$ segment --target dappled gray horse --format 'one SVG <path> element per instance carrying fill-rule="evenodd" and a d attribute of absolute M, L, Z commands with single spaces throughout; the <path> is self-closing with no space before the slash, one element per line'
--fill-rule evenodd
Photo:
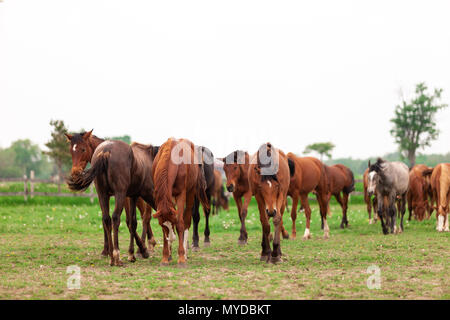
<path fill-rule="evenodd" d="M 378 201 L 377 206 L 378 214 L 380 218 L 384 235 L 388 233 L 388 226 L 391 233 L 399 233 L 403 231 L 403 219 L 406 209 L 406 199 L 409 183 L 409 169 L 403 162 L 389 162 L 382 159 L 378 158 L 377 162 L 371 165 L 369 164 L 369 173 L 368 177 L 369 183 L 368 190 L 369 194 L 376 194 L 377 200 Z M 396 202 L 399 213 L 401 213 L 401 218 L 400 229 L 397 229 L 396 222 L 397 211 L 395 206 Z M 386 221 L 386 224 L 383 219 L 383 217 Z"/>

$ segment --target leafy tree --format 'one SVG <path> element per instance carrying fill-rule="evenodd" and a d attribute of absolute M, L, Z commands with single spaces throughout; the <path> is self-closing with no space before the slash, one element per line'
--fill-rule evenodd
<path fill-rule="evenodd" d="M 403 99 L 401 105 L 397 105 L 395 111 L 395 117 L 390 120 L 394 125 L 390 132 L 398 146 L 402 156 L 408 158 L 411 168 L 416 164 L 416 151 L 420 148 L 424 149 L 425 147 L 430 146 L 432 141 L 437 139 L 439 132 L 436 126 L 435 120 L 435 116 L 438 111 L 448 106 L 439 102 L 443 89 L 434 89 L 433 95 L 427 92 L 428 87 L 423 83 L 419 83 L 416 87 L 415 94 L 417 95 L 408 102 Z"/>
<path fill-rule="evenodd" d="M 31 170 L 36 171 L 34 172 L 39 173 L 42 159 L 41 151 L 38 145 L 32 143 L 28 138 L 24 140 L 18 140 L 12 143 L 10 149 L 14 152 L 14 156 L 15 164 L 20 170 L 22 175 L 26 174 L 28 175 Z"/>
<path fill-rule="evenodd" d="M 44 153 L 53 159 L 57 168 L 58 175 L 62 180 L 63 176 L 63 167 L 70 167 L 71 163 L 71 156 L 68 145 L 67 139 L 64 133 L 68 133 L 68 130 L 62 120 L 53 120 L 49 122 L 53 129 L 51 135 L 52 139 L 47 143 L 45 144 L 49 151 Z"/>
<path fill-rule="evenodd" d="M 320 156 L 322 162 L 323 160 L 323 155 L 326 155 L 330 160 L 331 156 L 331 153 L 335 146 L 333 143 L 329 142 L 325 142 L 321 143 L 316 143 L 308 145 L 305 149 L 303 153 L 308 154 L 312 152 L 312 151 L 316 152 L 321 155 Z"/>

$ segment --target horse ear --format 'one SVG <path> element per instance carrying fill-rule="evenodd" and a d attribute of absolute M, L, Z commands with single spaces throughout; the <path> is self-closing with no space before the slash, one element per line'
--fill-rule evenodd
<path fill-rule="evenodd" d="M 152 146 L 151 151 L 151 155 L 152 153 L 153 158 L 155 158 L 159 151 L 160 147 L 161 146 Z"/>
<path fill-rule="evenodd" d="M 73 139 L 73 135 L 72 135 L 68 133 L 64 133 L 69 142 Z"/>
<path fill-rule="evenodd" d="M 91 137 L 93 130 L 93 128 L 91 131 L 87 132 L 83 135 L 83 139 L 89 139 Z"/>
<path fill-rule="evenodd" d="M 368 168 L 372 167 L 371 166 L 371 161 L 369 159 L 368 164 Z"/>

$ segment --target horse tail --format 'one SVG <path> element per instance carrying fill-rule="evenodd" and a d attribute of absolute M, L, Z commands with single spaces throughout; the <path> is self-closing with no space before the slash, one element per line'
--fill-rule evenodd
<path fill-rule="evenodd" d="M 159 159 L 156 165 L 154 174 L 155 196 L 155 203 L 157 207 L 157 212 L 153 216 L 154 218 L 158 218 L 164 214 L 177 214 L 173 204 L 170 186 L 174 182 L 169 180 L 169 167 L 171 160 L 172 144 L 173 140 L 169 139 L 159 150 Z"/>
<path fill-rule="evenodd" d="M 427 169 L 422 172 L 422 174 L 425 178 L 427 176 L 431 176 L 431 175 L 433 172 L 434 168 L 430 168 L 432 169 Z"/>
<path fill-rule="evenodd" d="M 204 165 L 200 164 L 199 166 L 199 170 L 197 182 L 197 186 L 196 190 L 197 192 L 197 196 L 201 203 L 204 208 L 208 211 L 210 210 L 210 205 L 207 194 L 206 195 L 207 184 L 205 176 L 204 167 Z"/>
<path fill-rule="evenodd" d="M 295 163 L 292 159 L 288 158 L 288 164 L 290 173 L 290 177 L 293 177 L 295 173 Z"/>
<path fill-rule="evenodd" d="M 75 191 L 79 191 L 83 192 L 90 186 L 93 181 L 98 175 L 102 173 L 106 173 L 108 167 L 109 157 L 110 153 L 104 153 L 103 156 L 97 158 L 97 161 L 93 164 L 91 168 L 84 172 L 80 175 L 75 177 L 71 176 L 66 179 L 66 183 L 67 183 L 70 190 Z"/>
<path fill-rule="evenodd" d="M 344 187 L 343 191 L 347 194 L 349 194 L 354 191 L 355 191 L 355 181 L 353 172 L 348 168 L 346 168 L 349 175 L 350 175 L 351 179 L 351 184 L 348 186 Z"/>

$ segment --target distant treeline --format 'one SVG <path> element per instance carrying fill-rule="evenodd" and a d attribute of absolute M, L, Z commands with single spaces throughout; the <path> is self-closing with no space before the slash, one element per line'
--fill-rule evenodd
<path fill-rule="evenodd" d="M 340 163 L 348 167 L 353 171 L 355 175 L 362 175 L 368 166 L 368 161 L 376 162 L 377 157 L 372 157 L 374 158 L 363 159 L 341 158 L 337 159 L 333 159 L 325 161 L 325 163 L 331 165 Z M 431 154 L 427 155 L 423 154 L 418 154 L 416 157 L 416 164 L 424 164 L 433 167 L 440 163 L 446 162 L 450 164 L 450 151 L 446 154 Z M 403 161 L 406 165 L 410 165 L 409 164 L 407 159 L 402 159 L 400 152 L 393 152 L 395 153 L 390 153 L 380 156 L 384 159 L 390 161 Z"/>

